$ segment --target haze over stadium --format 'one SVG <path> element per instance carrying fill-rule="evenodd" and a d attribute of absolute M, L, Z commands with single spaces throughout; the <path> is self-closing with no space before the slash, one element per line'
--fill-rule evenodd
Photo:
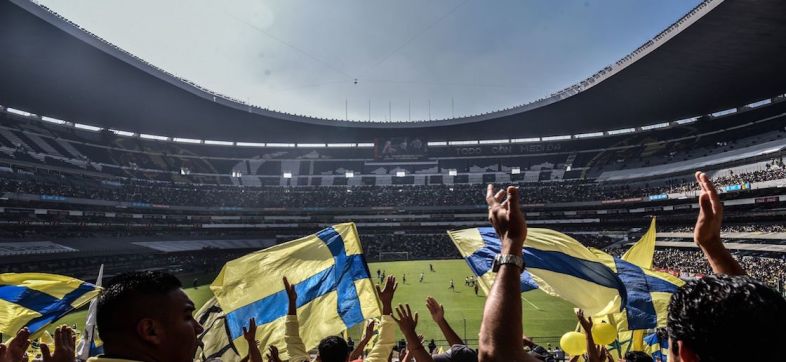
<path fill-rule="evenodd" d="M 344 361 L 350 359 L 465 361 L 558 360 L 585 353 L 587 360 L 634 360 L 634 350 L 657 360 L 780 360 L 777 349 L 753 348 L 784 338 L 786 263 L 786 61 L 786 3 L 774 0 L 629 2 L 397 2 L 393 3 L 213 2 L 119 2 L 7 0 L 0 3 L 0 270 L 0 334 L 18 336 L 0 347 L 0 361 L 16 361 L 27 349 L 21 341 L 38 340 L 27 353 L 44 361 L 107 360 L 96 356 L 103 345 L 105 357 L 149 361 L 269 359 Z M 733 328 L 753 332 L 734 337 L 740 351 L 722 347 L 721 338 Z M 372 341 L 363 321 L 377 319 L 379 338 Z M 603 325 L 613 325 L 614 338 L 603 343 Z M 166 318 L 184 311 L 187 318 L 180 326 Z M 433 316 L 415 321 L 408 308 Z M 104 290 L 92 285 L 102 267 Z"/>

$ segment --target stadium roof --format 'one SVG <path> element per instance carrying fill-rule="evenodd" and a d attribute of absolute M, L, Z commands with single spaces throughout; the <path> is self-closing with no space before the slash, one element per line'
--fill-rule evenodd
<path fill-rule="evenodd" d="M 706 1 L 693 12 L 624 59 L 592 77 L 590 81 L 550 98 L 524 106 L 474 117 L 415 123 L 384 123 L 350 122 L 310 118 L 268 111 L 227 99 L 176 78 L 85 32 L 67 21 L 26 0 L 0 2 L 0 104 L 72 121 L 138 132 L 180 137 L 240 140 L 323 142 L 362 141 L 393 136 L 419 136 L 437 140 L 450 140 L 561 135 L 634 127 L 716 112 L 782 94 L 786 91 L 786 47 L 786 2 L 775 0 Z"/>

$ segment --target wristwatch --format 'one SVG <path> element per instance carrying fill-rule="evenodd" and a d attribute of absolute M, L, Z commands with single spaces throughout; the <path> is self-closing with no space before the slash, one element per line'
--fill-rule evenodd
<path fill-rule="evenodd" d="M 508 264 L 516 265 L 519 269 L 519 271 L 524 271 L 524 259 L 520 256 L 509 254 L 504 255 L 498 253 L 494 259 L 492 267 L 492 271 L 496 273 L 499 269 L 501 265 Z"/>

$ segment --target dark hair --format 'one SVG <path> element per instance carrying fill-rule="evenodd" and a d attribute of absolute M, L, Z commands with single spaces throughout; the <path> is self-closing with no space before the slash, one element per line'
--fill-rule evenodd
<path fill-rule="evenodd" d="M 626 362 L 653 362 L 653 358 L 649 355 L 644 352 L 640 351 L 631 351 L 633 352 L 629 352 L 625 353 L 624 358 Z"/>
<path fill-rule="evenodd" d="M 702 362 L 751 360 L 766 360 L 772 357 L 773 350 L 766 348 L 744 348 L 740 347 L 757 345 L 774 346 L 786 339 L 786 300 L 774 290 L 762 283 L 746 276 L 713 275 L 689 282 L 674 294 L 670 302 L 667 326 L 669 335 L 673 344 L 671 348 L 677 353 L 676 341 L 680 341 L 698 355 Z M 729 348 L 718 347 L 725 341 L 734 345 Z"/>
<path fill-rule="evenodd" d="M 158 308 L 148 308 L 148 303 L 142 303 L 142 298 L 149 297 L 161 297 L 181 287 L 180 281 L 174 276 L 167 273 L 155 271 L 145 271 L 143 272 L 133 272 L 120 274 L 110 280 L 98 302 L 96 324 L 102 339 L 106 342 L 111 342 L 116 335 L 122 338 L 123 334 L 128 333 L 133 330 L 138 320 L 144 316 L 155 313 Z"/>
<path fill-rule="evenodd" d="M 321 340 L 318 346 L 318 351 L 321 361 L 326 362 L 346 362 L 351 352 L 346 342 L 343 338 L 336 336 L 330 336 Z"/>

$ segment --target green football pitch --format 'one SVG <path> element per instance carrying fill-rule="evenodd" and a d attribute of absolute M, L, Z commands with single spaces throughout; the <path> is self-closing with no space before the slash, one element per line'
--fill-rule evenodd
<path fill-rule="evenodd" d="M 376 283 L 376 270 L 384 271 L 388 275 L 394 275 L 398 278 L 399 286 L 394 300 L 394 304 L 410 304 L 413 310 L 419 313 L 418 332 L 424 335 L 426 340 L 435 339 L 439 345 L 444 338 L 436 325 L 431 319 L 425 304 L 426 297 L 432 296 L 444 305 L 446 318 L 457 333 L 472 345 L 476 345 L 485 298 L 483 294 L 476 296 L 473 289 L 464 285 L 464 279 L 472 273 L 464 260 L 442 260 L 438 261 L 406 261 L 371 263 L 368 266 Z M 539 343 L 558 343 L 559 336 L 577 327 L 572 305 L 562 300 L 536 290 L 521 294 L 526 299 L 523 303 L 523 323 L 525 334 L 532 337 Z M 186 288 L 186 292 L 199 307 L 212 296 L 207 284 L 196 288 Z M 81 310 L 63 317 L 57 324 L 76 324 L 80 329 L 85 321 L 86 311 Z M 349 331 L 353 339 L 358 340 L 362 332 L 362 326 L 356 326 Z M 451 279 L 455 284 L 455 290 L 448 289 Z M 420 284 L 419 279 L 420 272 L 424 273 L 424 281 Z M 435 272 L 429 271 L 429 264 L 433 264 Z M 402 281 L 406 274 L 406 284 Z"/>

